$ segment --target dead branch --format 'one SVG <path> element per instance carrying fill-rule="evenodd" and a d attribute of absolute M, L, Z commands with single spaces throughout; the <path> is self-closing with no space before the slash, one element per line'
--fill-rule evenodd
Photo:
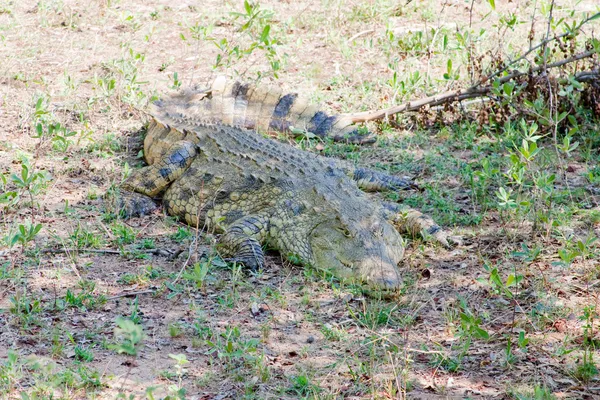
<path fill-rule="evenodd" d="M 480 82 L 466 89 L 455 90 L 424 98 L 412 101 L 385 109 L 345 115 L 351 118 L 354 123 L 382 119 L 394 114 L 410 111 L 415 111 L 426 106 L 434 106 L 474 98 L 487 96 L 493 89 L 492 85 L 484 85 Z M 590 50 L 556 62 L 545 65 L 540 65 L 525 71 L 514 71 L 496 80 L 500 85 L 520 77 L 550 69 L 557 68 L 573 62 L 588 58 L 595 54 L 595 51 Z M 575 75 L 575 79 L 581 82 L 587 82 L 600 77 L 600 72 L 597 70 L 583 72 Z"/>
<path fill-rule="evenodd" d="M 106 299 L 107 301 L 116 299 L 124 297 L 130 297 L 137 296 L 143 294 L 153 294 L 157 292 L 154 290 L 141 290 L 143 291 L 125 292 L 124 292 L 120 294 L 109 297 Z"/>
<path fill-rule="evenodd" d="M 500 69 L 484 77 L 480 81 L 468 88 L 450 91 L 420 99 L 415 99 L 403 104 L 380 110 L 368 111 L 359 113 L 345 114 L 355 123 L 382 119 L 398 113 L 416 111 L 426 106 L 435 106 L 468 99 L 488 96 L 494 87 L 488 83 L 492 81 L 502 84 L 523 76 L 556 68 L 593 56 L 596 52 L 592 50 L 579 53 L 563 60 L 548 64 L 539 65 L 524 72 L 517 70 L 502 76 L 504 74 L 534 51 L 562 38 L 574 34 L 590 21 L 600 17 L 600 13 L 596 13 L 581 21 L 574 29 L 551 38 L 547 37 L 515 59 L 510 61 Z M 580 82 L 587 82 L 599 78 L 598 70 L 579 72 L 574 78 Z"/>
<path fill-rule="evenodd" d="M 123 250 L 125 251 L 110 249 L 102 249 L 80 248 L 60 248 L 56 249 L 49 248 L 45 249 L 42 249 L 43 252 L 56 254 L 65 253 L 65 254 L 83 252 L 91 253 L 108 254 L 121 255 L 129 251 L 135 251 L 150 254 L 168 257 L 168 258 L 173 257 L 173 255 L 178 253 L 171 250 L 159 249 L 147 249 Z"/>

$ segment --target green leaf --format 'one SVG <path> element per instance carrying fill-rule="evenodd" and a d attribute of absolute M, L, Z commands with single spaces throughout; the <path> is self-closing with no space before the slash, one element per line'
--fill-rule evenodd
<path fill-rule="evenodd" d="M 490 276 L 490 280 L 495 284 L 497 288 L 502 288 L 503 286 L 502 281 L 499 275 L 497 268 L 495 268 L 491 271 Z"/>
<path fill-rule="evenodd" d="M 37 123 L 39 124 L 36 124 L 36 129 L 37 135 L 33 137 L 35 138 L 39 138 L 42 137 L 43 133 L 43 127 L 41 123 Z"/>
<path fill-rule="evenodd" d="M 266 25 L 264 28 L 260 38 L 260 41 L 266 43 L 264 44 L 268 44 L 268 40 L 270 29 L 270 25 Z"/>
<path fill-rule="evenodd" d="M 37 224 L 33 229 L 32 235 L 36 235 L 42 228 L 42 224 Z"/>
<path fill-rule="evenodd" d="M 489 335 L 487 331 L 479 327 L 473 327 L 473 329 L 477 337 L 478 337 L 485 340 L 489 339 Z"/>
<path fill-rule="evenodd" d="M 29 170 L 27 166 L 26 165 L 22 165 L 22 170 L 21 174 L 22 178 L 22 182 L 25 183 L 28 181 Z"/>
<path fill-rule="evenodd" d="M 516 276 L 512 274 L 510 274 L 507 279 L 506 283 L 506 287 L 515 285 L 522 281 L 523 277 L 522 275 L 518 275 Z"/>
<path fill-rule="evenodd" d="M 495 0 L 488 0 L 489 3 L 493 11 L 494 9 L 495 11 Z"/>
<path fill-rule="evenodd" d="M 12 236 L 9 243 L 10 247 L 14 246 L 21 238 L 21 235 L 17 234 L 16 234 Z"/>

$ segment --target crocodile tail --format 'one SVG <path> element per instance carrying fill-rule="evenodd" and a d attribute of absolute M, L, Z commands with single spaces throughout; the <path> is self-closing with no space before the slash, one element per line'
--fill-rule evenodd
<path fill-rule="evenodd" d="M 173 96 L 163 102 L 157 102 L 153 114 L 158 116 L 167 104 L 171 110 L 180 110 L 180 114 L 201 124 L 223 124 L 257 130 L 263 132 L 288 132 L 293 128 L 310 132 L 321 138 L 330 138 L 336 141 L 347 141 L 355 143 L 371 143 L 375 140 L 373 134 L 360 132 L 348 116 L 336 115 L 329 115 L 316 106 L 310 103 L 308 99 L 295 93 L 286 94 L 276 85 L 255 85 L 228 80 L 223 76 L 218 76 L 207 89 L 192 89 Z"/>

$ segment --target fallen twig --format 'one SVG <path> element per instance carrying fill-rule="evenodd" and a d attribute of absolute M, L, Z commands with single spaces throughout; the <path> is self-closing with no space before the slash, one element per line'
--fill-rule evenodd
<path fill-rule="evenodd" d="M 154 294 L 156 290 L 145 290 L 141 291 L 131 292 L 126 292 L 116 295 L 106 298 L 107 302 L 109 300 L 113 300 L 119 298 L 133 296 L 135 296 L 143 294 Z"/>
<path fill-rule="evenodd" d="M 42 251 L 46 253 L 60 253 L 83 252 L 105 254 L 113 254 L 120 255 L 124 253 L 120 250 L 108 249 L 102 249 L 80 248 L 61 248 L 57 249 L 43 249 Z M 172 257 L 178 253 L 170 250 L 158 249 L 133 249 L 129 251 L 137 251 L 149 254 L 159 255 L 167 257 Z"/>

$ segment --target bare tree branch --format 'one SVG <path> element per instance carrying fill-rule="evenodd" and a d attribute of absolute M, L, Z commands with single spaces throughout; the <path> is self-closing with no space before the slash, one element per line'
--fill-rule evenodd
<path fill-rule="evenodd" d="M 412 101 L 385 109 L 358 113 L 344 114 L 351 118 L 354 123 L 381 119 L 394 114 L 410 111 L 415 111 L 425 106 L 432 106 L 474 98 L 488 95 L 492 91 L 493 85 L 487 85 L 483 86 L 479 83 L 466 89 L 455 90 Z M 496 80 L 499 84 L 503 84 L 517 78 L 549 69 L 557 68 L 589 57 L 597 53 L 593 50 L 579 53 L 569 58 L 545 65 L 540 65 L 524 72 L 516 70 Z M 575 75 L 575 79 L 582 82 L 587 82 L 598 77 L 598 70 L 593 70 L 580 73 Z"/>
<path fill-rule="evenodd" d="M 505 75 L 506 72 L 536 50 L 546 46 L 551 42 L 573 34 L 580 30 L 587 22 L 600 17 L 600 12 L 592 15 L 581 21 L 574 29 L 551 38 L 546 37 L 536 45 L 531 47 L 524 53 L 514 60 L 510 61 L 502 68 L 484 77 L 480 81 L 468 88 L 450 91 L 424 98 L 412 100 L 403 104 L 390 107 L 385 109 L 346 114 L 354 123 L 382 119 L 398 113 L 414 111 L 426 106 L 434 106 L 474 98 L 488 96 L 494 86 L 485 83 L 495 80 L 500 85 L 520 77 L 554 68 L 558 68 L 571 63 L 593 56 L 596 52 L 592 50 L 579 53 L 565 59 L 548 64 L 538 65 L 524 72 L 516 70 Z M 579 73 L 575 75 L 575 79 L 581 82 L 588 82 L 598 78 L 598 69 Z"/>

